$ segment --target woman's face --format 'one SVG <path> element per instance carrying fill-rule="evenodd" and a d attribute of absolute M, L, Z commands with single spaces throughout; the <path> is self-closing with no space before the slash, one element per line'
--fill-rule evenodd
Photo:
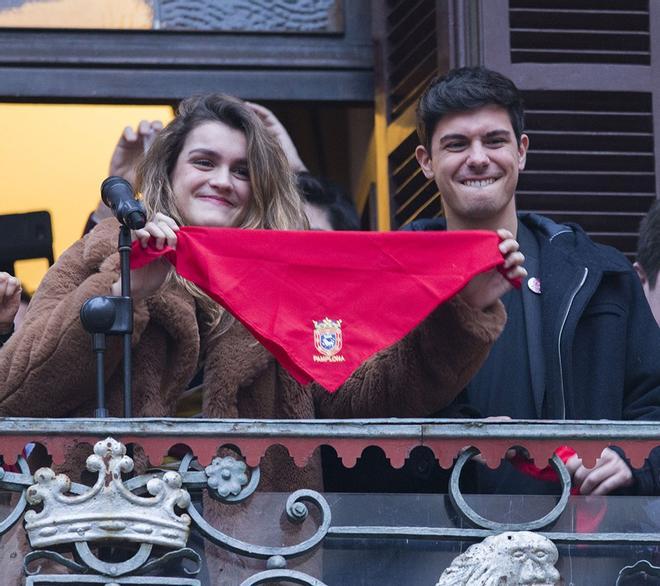
<path fill-rule="evenodd" d="M 239 225 L 246 213 L 252 194 L 247 158 L 247 141 L 244 133 L 221 122 L 209 121 L 199 125 L 188 134 L 171 175 L 171 182 L 177 207 L 186 225 L 217 227 L 229 227 Z"/>

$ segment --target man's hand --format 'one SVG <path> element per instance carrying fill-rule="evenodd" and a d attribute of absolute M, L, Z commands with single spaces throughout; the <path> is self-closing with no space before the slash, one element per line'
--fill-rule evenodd
<path fill-rule="evenodd" d="M 582 465 L 582 460 L 576 455 L 572 456 L 565 464 L 573 480 L 573 486 L 579 488 L 581 495 L 606 495 L 620 488 L 632 486 L 634 482 L 631 469 L 623 459 L 613 450 L 609 448 L 605 448 L 593 468 L 587 468 Z"/>
<path fill-rule="evenodd" d="M 528 275 L 526 269 L 522 266 L 524 262 L 524 256 L 519 250 L 519 245 L 509 230 L 501 229 L 496 232 L 501 240 L 499 248 L 505 259 L 503 267 L 480 274 L 473 278 L 461 292 L 461 297 L 470 305 L 478 309 L 484 309 L 492 305 L 504 294 L 511 290 L 512 286 L 510 280 L 523 279 Z"/>
<path fill-rule="evenodd" d="M 162 121 L 150 121 L 141 120 L 136 130 L 129 126 L 125 128 L 116 146 L 111 159 L 109 169 L 109 175 L 116 175 L 122 177 L 134 186 L 135 180 L 135 170 L 138 162 L 151 145 L 157 134 L 163 127 Z"/>
<path fill-rule="evenodd" d="M 271 135 L 278 141 L 286 156 L 292 171 L 296 173 L 306 172 L 307 168 L 302 161 L 294 144 L 286 129 L 275 115 L 268 109 L 261 105 L 246 101 L 246 105 L 260 118 Z"/>
<path fill-rule="evenodd" d="M 19 280 L 5 272 L 0 272 L 0 334 L 4 334 L 9 333 L 12 329 L 15 317 L 20 305 L 21 293 L 21 288 Z"/>
<path fill-rule="evenodd" d="M 125 128 L 115 148 L 111 158 L 109 169 L 109 176 L 119 176 L 128 181 L 131 185 L 135 187 L 136 173 L 136 167 L 141 158 L 151 145 L 157 134 L 164 127 L 161 121 L 148 121 L 142 120 L 136 129 L 129 126 Z M 100 200 L 94 212 L 94 218 L 97 223 L 104 219 L 112 216 L 112 211 Z"/>

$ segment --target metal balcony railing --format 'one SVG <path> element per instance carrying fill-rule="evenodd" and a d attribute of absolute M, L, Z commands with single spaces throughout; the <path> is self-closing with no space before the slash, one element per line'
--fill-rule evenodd
<path fill-rule="evenodd" d="M 641 467 L 649 453 L 660 444 L 660 425 L 642 422 L 566 421 L 396 420 L 298 421 L 142 419 L 0 419 L 0 495 L 5 513 L 0 522 L 0 556 L 6 580 L 25 580 L 26 585 L 75 584 L 135 584 L 200 586 L 206 584 L 248 585 L 282 583 L 310 585 L 409 584 L 469 584 L 468 572 L 508 572 L 509 583 L 560 583 L 591 584 L 636 584 L 642 575 L 651 580 L 660 578 L 656 560 L 660 530 L 660 498 L 652 496 L 571 497 L 571 477 L 554 451 L 569 445 L 589 468 L 606 446 L 617 446 L 635 469 Z M 401 467 L 416 447 L 430 448 L 442 467 L 452 469 L 447 495 L 336 494 L 319 492 L 317 487 L 303 487 L 286 496 L 259 492 L 260 464 L 268 449 L 281 445 L 299 467 L 317 458 L 320 445 L 332 446 L 345 465 L 351 468 L 367 447 L 379 446 L 394 467 Z M 523 447 L 535 463 L 551 462 L 559 479 L 557 496 L 463 495 L 460 481 L 466 462 L 480 452 L 484 464 L 496 468 L 511 447 Z M 76 468 L 72 453 L 79 452 L 86 445 L 86 471 Z M 47 455 L 53 462 L 34 470 L 35 462 Z M 462 553 L 466 546 L 480 542 L 486 545 Z M 525 572 L 534 574 L 536 582 L 525 581 Z M 70 476 L 54 472 L 64 466 Z M 173 452 L 179 459 L 167 463 Z"/>

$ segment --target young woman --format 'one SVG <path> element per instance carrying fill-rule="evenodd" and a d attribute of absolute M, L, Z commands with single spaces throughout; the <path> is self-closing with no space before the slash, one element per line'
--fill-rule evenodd
<path fill-rule="evenodd" d="M 504 309 L 497 299 L 509 286 L 497 272 L 478 277 L 462 293 L 440 307 L 402 341 L 369 360 L 332 396 L 314 384 L 301 387 L 245 329 L 193 284 L 176 275 L 164 260 L 132 272 L 132 287 L 135 303 L 133 346 L 134 415 L 164 418 L 182 413 L 182 395 L 190 399 L 190 381 L 197 379 L 197 404 L 186 412 L 214 418 L 293 418 L 404 417 L 425 416 L 447 405 L 461 390 L 482 363 L 505 321 Z M 151 221 L 134 235 L 144 245 L 152 237 L 158 246 L 175 245 L 179 225 L 279 229 L 305 229 L 303 206 L 283 151 L 255 113 L 240 100 L 222 95 L 210 95 L 184 100 L 175 119 L 156 137 L 138 172 L 138 185 Z M 95 398 L 95 364 L 91 354 L 89 334 L 83 330 L 78 315 L 82 303 L 89 297 L 119 292 L 116 220 L 108 218 L 65 252 L 47 274 L 34 297 L 23 326 L 0 352 L 0 416 L 92 417 Z M 301 470 L 284 458 L 274 456 L 263 460 L 261 488 L 282 491 L 322 486 L 318 460 Z M 121 347 L 118 339 L 110 338 L 106 358 L 107 392 L 110 414 L 121 414 Z M 522 259 L 514 240 L 505 237 L 500 247 L 506 254 L 511 277 L 520 276 Z M 222 527 L 228 529 L 227 518 L 223 516 Z"/>

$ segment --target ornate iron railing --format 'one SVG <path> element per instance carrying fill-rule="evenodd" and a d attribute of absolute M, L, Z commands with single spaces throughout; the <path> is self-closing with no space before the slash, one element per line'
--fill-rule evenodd
<path fill-rule="evenodd" d="M 577 510 L 575 503 L 588 497 L 570 497 L 570 475 L 554 452 L 560 446 L 571 445 L 587 466 L 592 466 L 604 448 L 614 444 L 624 452 L 633 467 L 640 467 L 651 450 L 660 444 L 660 425 L 645 422 L 574 422 L 443 420 L 257 421 L 256 420 L 99 419 L 0 419 L 0 449 L 4 464 L 0 469 L 0 490 L 15 495 L 5 519 L 0 519 L 0 535 L 25 530 L 31 546 L 15 563 L 23 563 L 27 584 L 225 584 L 220 578 L 197 575 L 203 564 L 204 547 L 190 547 L 190 530 L 203 540 L 241 557 L 262 561 L 262 565 L 240 582 L 244 586 L 279 582 L 323 586 L 326 574 L 319 560 L 316 575 L 292 566 L 292 560 L 310 557 L 320 547 L 330 550 L 348 542 L 358 549 L 368 543 L 429 544 L 432 548 L 448 542 L 469 543 L 504 535 L 511 542 L 522 540 L 510 555 L 527 556 L 531 550 L 524 531 L 534 531 L 555 553 L 533 562 L 551 567 L 557 552 L 553 544 L 569 548 L 612 545 L 637 547 L 639 556 L 620 570 L 615 580 L 622 583 L 633 583 L 640 574 L 660 576 L 653 561 L 638 558 L 651 555 L 659 542 L 660 522 L 614 530 L 592 525 L 590 529 L 577 528 L 564 520 Z M 350 499 L 331 498 L 307 487 L 289 494 L 283 507 L 287 523 L 306 526 L 295 542 L 262 545 L 224 532 L 200 512 L 201 494 L 229 505 L 249 507 L 260 481 L 259 461 L 271 446 L 283 445 L 297 466 L 305 466 L 321 445 L 330 445 L 347 466 L 353 466 L 367 446 L 379 446 L 395 468 L 401 466 L 415 447 L 427 446 L 445 469 L 453 465 L 448 500 L 453 511 L 453 524 L 337 524 L 335 514 Z M 496 468 L 509 448 L 522 446 L 536 462 L 551 462 L 562 482 L 561 496 L 549 500 L 551 508 L 536 519 L 515 522 L 504 514 L 504 520 L 494 520 L 477 511 L 478 500 L 462 495 L 459 480 L 465 463 L 480 452 L 485 463 Z M 97 476 L 92 487 L 53 472 L 79 443 L 90 444 L 87 470 Z M 150 462 L 162 462 L 173 446 L 185 444 L 184 454 L 172 469 L 141 471 L 131 477 L 133 462 L 126 454 L 126 446 L 140 446 Z M 31 471 L 25 457 L 32 445 L 40 444 L 52 459 L 52 465 Z M 452 563 L 438 585 L 462 583 L 455 573 L 468 562 Z M 45 560 L 64 574 L 39 567 Z M 513 558 L 514 573 L 522 568 Z M 232 456 L 218 449 L 231 447 Z M 436 580 L 444 568 L 437 567 Z"/>

